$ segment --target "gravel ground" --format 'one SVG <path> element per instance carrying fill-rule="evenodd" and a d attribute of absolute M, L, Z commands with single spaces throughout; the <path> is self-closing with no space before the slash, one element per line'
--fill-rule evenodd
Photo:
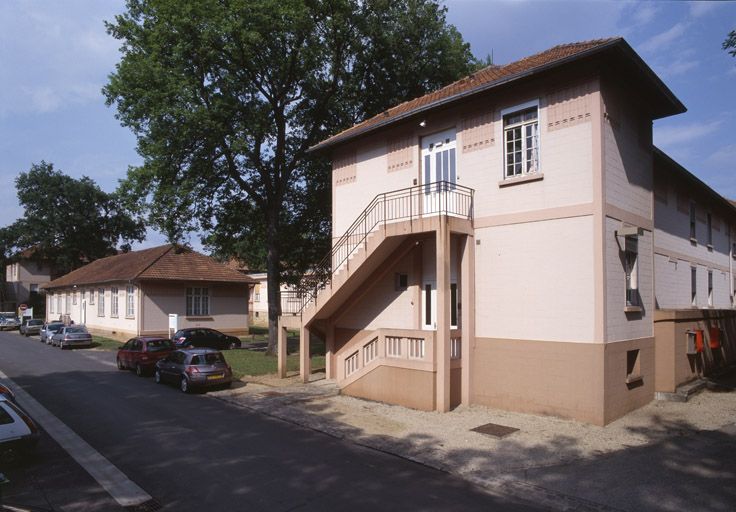
<path fill-rule="evenodd" d="M 462 476 L 499 494 L 521 495 L 532 501 L 560 510 L 613 510 L 606 505 L 532 484 L 525 477 L 540 471 L 593 463 L 648 446 L 655 447 L 689 438 L 697 439 L 697 433 L 726 429 L 736 421 L 736 391 L 732 389 L 706 390 L 693 396 L 686 403 L 655 401 L 604 427 L 551 417 L 517 413 L 477 406 L 459 407 L 448 413 L 426 412 L 339 395 L 337 386 L 314 375 L 312 384 L 302 385 L 295 376 L 285 380 L 262 377 L 249 380 L 244 386 L 214 395 L 232 403 L 363 445 L 387 452 Z M 501 439 L 470 430 L 489 422 L 520 429 Z"/>

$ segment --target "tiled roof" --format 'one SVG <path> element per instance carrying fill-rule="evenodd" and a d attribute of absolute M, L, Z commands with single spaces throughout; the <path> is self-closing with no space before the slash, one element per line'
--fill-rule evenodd
<path fill-rule="evenodd" d="M 177 245 L 165 245 L 157 247 L 124 253 L 97 260 L 44 285 L 46 289 L 111 282 L 142 280 L 160 280 L 228 282 L 250 283 L 252 279 L 222 264 L 207 256 Z"/>
<path fill-rule="evenodd" d="M 607 38 L 559 45 L 539 53 L 505 65 L 493 65 L 480 70 L 471 75 L 423 96 L 400 104 L 386 111 L 335 135 L 314 146 L 311 151 L 319 150 L 397 121 L 407 117 L 491 88 L 576 59 L 611 46 L 620 46 L 633 52 L 626 42 L 620 37 Z M 654 79 L 671 94 L 651 70 L 648 70 Z M 677 99 L 673 97 L 675 102 L 684 109 Z"/>

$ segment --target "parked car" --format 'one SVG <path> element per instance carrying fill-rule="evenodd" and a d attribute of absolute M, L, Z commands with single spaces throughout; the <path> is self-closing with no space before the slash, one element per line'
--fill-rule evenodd
<path fill-rule="evenodd" d="M 232 370 L 219 351 L 207 348 L 176 350 L 166 357 L 158 361 L 155 365 L 154 377 L 157 383 L 168 382 L 178 384 L 181 391 L 188 393 L 197 388 L 204 388 L 218 386 L 229 387 L 232 381 Z"/>
<path fill-rule="evenodd" d="M 12 390 L 4 385 L 0 384 L 0 397 L 4 397 L 11 402 L 15 402 L 15 396 Z"/>
<path fill-rule="evenodd" d="M 0 317 L 0 330 L 12 330 L 16 329 L 20 327 L 20 322 L 19 318 L 15 315 L 4 315 Z"/>
<path fill-rule="evenodd" d="M 58 346 L 62 349 L 69 348 L 76 346 L 90 346 L 92 343 L 92 337 L 87 330 L 85 326 L 81 325 L 75 325 L 71 326 L 64 326 L 60 329 L 52 336 L 51 341 L 52 346 Z"/>
<path fill-rule="evenodd" d="M 18 451 L 25 452 L 33 450 L 36 446 L 40 435 L 38 427 L 30 417 L 15 404 L 4 397 L 0 395 L 0 460 L 5 453 L 11 451 Z"/>
<path fill-rule="evenodd" d="M 51 345 L 51 340 L 52 336 L 58 332 L 64 325 L 62 322 L 54 321 L 43 325 L 40 331 L 40 341 Z"/>
<path fill-rule="evenodd" d="M 34 335 L 40 334 L 41 329 L 44 324 L 43 320 L 37 319 L 27 319 L 23 321 L 20 327 L 20 334 L 27 336 Z"/>
<path fill-rule="evenodd" d="M 188 328 L 177 331 L 174 335 L 172 339 L 177 348 L 184 348 L 188 347 L 201 348 L 211 348 L 219 350 L 226 350 L 240 347 L 241 343 L 240 339 L 234 336 L 224 334 L 216 330 L 208 328 Z"/>
<path fill-rule="evenodd" d="M 139 377 L 152 372 L 157 361 L 166 357 L 176 349 L 170 339 L 155 337 L 137 337 L 129 340 L 118 350 L 117 357 L 117 366 L 119 370 L 130 369 L 134 369 Z"/>

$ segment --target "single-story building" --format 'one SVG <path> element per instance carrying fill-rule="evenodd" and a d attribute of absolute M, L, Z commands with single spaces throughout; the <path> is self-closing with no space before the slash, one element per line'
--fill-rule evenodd
<path fill-rule="evenodd" d="M 122 339 L 137 335 L 170 335 L 172 330 L 190 327 L 210 327 L 226 333 L 239 334 L 248 332 L 248 297 L 251 278 L 209 257 L 179 245 L 165 245 L 157 247 L 124 253 L 95 261 L 42 286 L 47 291 L 46 320 L 67 319 L 87 326 L 90 332 Z"/>

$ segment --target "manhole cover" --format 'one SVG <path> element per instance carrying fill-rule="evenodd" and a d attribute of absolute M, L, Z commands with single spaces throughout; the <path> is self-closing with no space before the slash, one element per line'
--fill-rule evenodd
<path fill-rule="evenodd" d="M 501 438 L 505 437 L 519 430 L 519 429 L 511 427 L 496 424 L 492 423 L 490 423 L 471 429 L 473 431 L 484 434 L 496 437 Z"/>

